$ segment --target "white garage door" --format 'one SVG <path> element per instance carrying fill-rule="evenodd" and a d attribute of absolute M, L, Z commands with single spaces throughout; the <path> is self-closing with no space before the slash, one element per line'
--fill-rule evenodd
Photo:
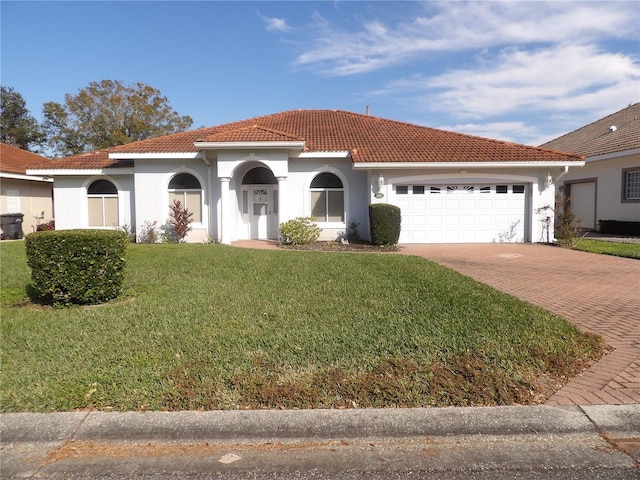
<path fill-rule="evenodd" d="M 480 243 L 503 242 L 523 242 L 525 238 L 525 208 L 526 186 L 521 184 L 483 185 L 399 185 L 394 186 L 390 202 L 401 208 L 402 218 L 400 243 Z"/>
<path fill-rule="evenodd" d="M 579 226 L 582 228 L 595 229 L 595 211 L 596 189 L 595 182 L 585 182 L 583 183 L 572 183 L 570 187 L 570 204 L 572 212 L 579 220 Z"/>

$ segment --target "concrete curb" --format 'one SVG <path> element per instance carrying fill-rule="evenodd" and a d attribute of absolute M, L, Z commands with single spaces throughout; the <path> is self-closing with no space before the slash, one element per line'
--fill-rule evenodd
<path fill-rule="evenodd" d="M 138 442 L 153 441 L 190 442 L 202 440 L 228 442 L 312 439 L 345 439 L 387 437 L 504 435 L 530 435 L 541 436 L 575 434 L 598 435 L 606 433 L 612 436 L 634 438 L 640 437 L 640 404 L 633 405 L 577 407 L 523 406 L 417 409 L 382 409 L 270 411 L 146 412 L 80 412 L 44 414 L 18 413 L 0 415 L 1 443 L 34 442 L 59 442 L 67 440 L 92 440 Z"/>

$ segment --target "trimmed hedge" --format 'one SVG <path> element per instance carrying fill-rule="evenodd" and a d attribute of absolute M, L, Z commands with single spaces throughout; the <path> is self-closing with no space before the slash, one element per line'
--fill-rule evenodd
<path fill-rule="evenodd" d="M 376 245 L 393 245 L 397 244 L 400 235 L 401 223 L 401 211 L 399 207 L 388 204 L 379 203 L 369 205 L 370 234 L 372 243 Z"/>
<path fill-rule="evenodd" d="M 640 222 L 611 220 L 598 220 L 598 232 L 602 233 L 632 236 L 640 236 Z"/>
<path fill-rule="evenodd" d="M 36 295 L 43 300 L 57 305 L 84 304 L 96 304 L 105 302 L 115 298 L 121 293 L 124 274 L 126 247 L 129 239 L 125 232 L 113 230 L 68 230 L 56 231 L 52 230 L 32 233 L 26 236 L 25 244 L 28 265 L 31 270 L 32 286 Z"/>

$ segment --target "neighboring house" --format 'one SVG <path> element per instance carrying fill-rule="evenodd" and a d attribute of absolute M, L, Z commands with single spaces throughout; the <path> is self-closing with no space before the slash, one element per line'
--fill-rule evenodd
<path fill-rule="evenodd" d="M 22 228 L 24 235 L 36 231 L 37 226 L 45 221 L 53 219 L 53 179 L 38 175 L 27 175 L 26 170 L 29 165 L 42 163 L 46 158 L 35 154 L 0 142 L 0 214 L 22 213 L 24 215 Z"/>
<path fill-rule="evenodd" d="M 30 174 L 54 177 L 56 229 L 135 227 L 138 234 L 153 221 L 168 229 L 170 202 L 179 198 L 194 215 L 187 242 L 214 240 L 226 243 L 241 239 L 278 239 L 280 223 L 296 217 L 313 216 L 322 230 L 321 239 L 330 240 L 342 237 L 351 223 L 356 223 L 363 237 L 368 237 L 368 204 L 384 201 L 402 208 L 401 243 L 458 242 L 524 242 L 545 240 L 545 224 L 538 210 L 554 205 L 554 177 L 584 164 L 582 156 L 439 130 L 347 111 L 319 110 L 294 110 L 142 141 L 95 152 L 55 160 L 29 170 Z"/>
<path fill-rule="evenodd" d="M 596 229 L 598 220 L 611 220 L 640 222 L 640 102 L 628 107 L 542 145 L 543 148 L 572 152 L 586 157 L 585 166 L 571 171 L 562 178 L 563 184 L 559 185 L 568 201 L 572 211 L 580 220 L 580 227 L 587 229 Z"/>

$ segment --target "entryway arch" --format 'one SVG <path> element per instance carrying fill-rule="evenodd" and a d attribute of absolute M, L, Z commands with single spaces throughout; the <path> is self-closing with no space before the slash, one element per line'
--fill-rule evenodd
<path fill-rule="evenodd" d="M 243 176 L 241 183 L 241 210 L 244 223 L 248 223 L 250 227 L 250 239 L 272 239 L 277 238 L 278 232 L 279 201 L 278 194 L 278 181 L 271 170 L 267 167 L 261 165 L 250 168 Z"/>

